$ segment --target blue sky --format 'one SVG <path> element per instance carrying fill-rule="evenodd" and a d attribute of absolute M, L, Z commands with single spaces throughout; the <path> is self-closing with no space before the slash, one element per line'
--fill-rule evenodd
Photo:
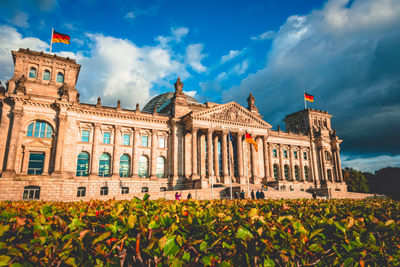
<path fill-rule="evenodd" d="M 177 76 L 181 76 L 186 92 L 202 102 L 208 101 L 222 103 L 234 100 L 245 106 L 247 96 L 251 91 L 256 98 L 256 103 L 265 120 L 275 127 L 283 125 L 282 119 L 288 114 L 303 109 L 303 90 L 315 95 L 315 102 L 308 107 L 325 110 L 333 115 L 333 125 L 343 139 L 342 150 L 343 165 L 369 171 L 388 166 L 400 166 L 400 21 L 400 2 L 396 0 L 317 0 L 297 1 L 293 0 L 237 1 L 84 1 L 40 0 L 28 1 L 0 1 L 0 81 L 6 82 L 12 75 L 13 66 L 10 51 L 20 47 L 48 52 L 51 28 L 71 36 L 71 45 L 54 44 L 53 53 L 74 58 L 82 65 L 77 88 L 81 94 L 81 101 L 94 103 L 99 95 L 105 104 L 113 107 L 120 98 L 123 107 L 132 108 L 138 102 L 142 106 L 155 95 L 172 90 Z"/>

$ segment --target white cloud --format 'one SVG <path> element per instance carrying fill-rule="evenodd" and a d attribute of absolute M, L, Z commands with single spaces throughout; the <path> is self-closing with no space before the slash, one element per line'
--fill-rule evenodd
<path fill-rule="evenodd" d="M 177 28 L 171 28 L 171 35 L 169 36 L 163 36 L 161 35 L 156 37 L 156 39 L 160 44 L 161 46 L 165 47 L 169 46 L 171 42 L 179 43 L 181 42 L 183 37 L 184 37 L 189 33 L 189 29 L 185 27 L 181 27 Z"/>
<path fill-rule="evenodd" d="M 130 20 L 135 18 L 135 15 L 133 11 L 130 11 L 129 13 L 128 11 L 124 17 L 126 19 Z"/>
<path fill-rule="evenodd" d="M 197 44 L 192 44 L 186 47 L 186 57 L 185 62 L 191 66 L 194 71 L 198 72 L 204 72 L 208 69 L 200 62 L 208 55 L 206 54 L 202 54 L 203 46 L 204 45 L 199 43 Z"/>
<path fill-rule="evenodd" d="M 194 98 L 195 98 L 197 92 L 193 90 L 194 91 L 183 91 L 185 94 L 190 96 Z"/>
<path fill-rule="evenodd" d="M 247 70 L 249 66 L 249 64 L 248 60 L 244 60 L 244 61 L 234 66 L 231 72 L 234 74 L 239 75 L 240 75 L 244 74 Z"/>
<path fill-rule="evenodd" d="M 380 169 L 387 167 L 400 167 L 400 155 L 394 156 L 385 155 L 381 155 L 379 156 L 364 158 L 356 158 L 348 156 L 343 156 L 341 157 L 342 165 L 343 168 L 347 167 L 355 169 L 360 171 L 367 172 L 373 172 Z"/>
<path fill-rule="evenodd" d="M 236 50 L 230 50 L 228 54 L 221 57 L 221 64 L 222 64 L 238 56 L 241 52 L 242 51 Z"/>
<path fill-rule="evenodd" d="M 273 31 L 268 31 L 263 33 L 262 33 L 256 36 L 252 36 L 251 39 L 254 40 L 260 40 L 273 39 L 276 35 L 277 34 Z"/>
<path fill-rule="evenodd" d="M 23 38 L 21 34 L 14 28 L 7 26 L 0 26 L 0 80 L 4 81 L 8 80 L 12 77 L 14 68 L 11 52 L 13 50 L 17 50 L 20 48 L 28 48 L 32 50 L 39 51 L 45 51 L 49 48 L 48 44 L 36 38 Z"/>
<path fill-rule="evenodd" d="M 104 105 L 115 105 L 119 98 L 125 107 L 133 107 L 138 101 L 142 106 L 150 97 L 150 90 L 154 84 L 164 82 L 176 77 L 176 73 L 182 73 L 186 75 L 185 65 L 172 58 L 175 56 L 169 50 L 156 46 L 139 47 L 135 44 L 129 41 L 99 34 L 89 35 L 89 37 L 93 43 L 90 57 L 81 60 L 82 65 L 78 90 L 83 90 L 83 96 L 94 102 L 98 96 L 102 96 Z"/>
<path fill-rule="evenodd" d="M 10 23 L 19 27 L 21 27 L 25 28 L 29 26 L 28 21 L 28 19 L 29 17 L 27 13 L 20 11 L 16 11 L 12 18 L 7 20 Z"/>

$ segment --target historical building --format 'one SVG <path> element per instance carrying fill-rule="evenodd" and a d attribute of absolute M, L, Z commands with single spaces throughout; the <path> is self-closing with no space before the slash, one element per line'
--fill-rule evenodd
<path fill-rule="evenodd" d="M 248 182 L 253 186 L 269 185 L 281 190 L 283 198 L 285 191 L 327 190 L 346 191 L 342 176 L 340 161 L 340 140 L 331 126 L 331 115 L 326 112 L 312 109 L 305 109 L 285 117 L 286 131 L 272 130 L 272 126 L 263 120 L 255 104 L 255 98 L 250 94 L 247 108 L 235 102 L 220 104 L 208 102 L 200 103 L 182 92 L 183 84 L 178 77 L 175 86 L 175 91 L 154 97 L 141 111 L 138 105 L 132 110 L 122 108 L 119 101 L 115 107 L 103 106 L 99 97 L 96 104 L 81 103 L 76 85 L 81 66 L 72 59 L 23 49 L 12 52 L 15 68 L 13 77 L 7 82 L 6 87 L 0 86 L 0 164 L 0 199 L 20 200 L 25 199 L 56 200 L 70 200 L 124 196 L 129 198 L 136 192 L 155 192 L 189 188 L 209 188 L 212 180 L 215 185 L 230 185 L 230 176 L 235 187 L 246 186 Z M 258 144 L 258 151 L 244 140 L 245 132 L 249 133 Z M 229 132 L 234 142 L 229 141 Z"/>

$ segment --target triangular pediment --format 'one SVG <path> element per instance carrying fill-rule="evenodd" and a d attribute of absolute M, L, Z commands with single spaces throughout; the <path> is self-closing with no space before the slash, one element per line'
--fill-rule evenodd
<path fill-rule="evenodd" d="M 45 141 L 41 140 L 32 140 L 34 141 L 30 141 L 23 144 L 24 147 L 37 148 L 43 148 L 48 149 L 46 148 L 51 148 L 51 144 Z"/>
<path fill-rule="evenodd" d="M 250 126 L 259 126 L 267 128 L 271 128 L 272 126 L 260 118 L 260 117 L 253 114 L 248 110 L 237 103 L 233 101 L 226 104 L 220 105 L 204 110 L 192 113 L 191 116 L 194 119 L 206 119 L 223 121 L 239 123 Z"/>

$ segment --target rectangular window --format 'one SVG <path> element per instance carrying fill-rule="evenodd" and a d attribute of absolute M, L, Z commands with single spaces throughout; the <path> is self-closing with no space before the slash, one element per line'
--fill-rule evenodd
<path fill-rule="evenodd" d="M 148 136 L 146 135 L 142 135 L 141 140 L 141 145 L 145 147 L 148 147 Z"/>
<path fill-rule="evenodd" d="M 121 194 L 129 194 L 129 187 L 122 187 L 121 192 Z"/>
<path fill-rule="evenodd" d="M 298 159 L 298 156 L 297 151 L 292 152 L 294 153 L 294 159 Z"/>
<path fill-rule="evenodd" d="M 89 142 L 90 131 L 88 130 L 82 130 L 81 137 L 81 141 L 84 142 Z"/>
<path fill-rule="evenodd" d="M 285 150 L 283 151 L 284 157 L 285 158 L 289 157 L 288 156 L 287 150 Z"/>
<path fill-rule="evenodd" d="M 130 134 L 124 134 L 123 137 L 123 145 L 125 145 L 129 146 L 130 144 Z"/>
<path fill-rule="evenodd" d="M 106 144 L 110 144 L 110 139 L 111 133 L 109 132 L 104 132 L 103 135 L 103 143 Z"/>
<path fill-rule="evenodd" d="M 28 169 L 27 173 L 29 174 L 38 175 L 42 174 L 43 170 L 44 163 L 45 153 L 35 152 L 34 153 L 30 153 L 29 158 Z"/>
<path fill-rule="evenodd" d="M 303 159 L 306 160 L 307 160 L 307 152 L 303 152 Z"/>
<path fill-rule="evenodd" d="M 24 189 L 23 196 L 23 200 L 39 200 L 40 198 L 40 187 L 36 186 L 26 186 Z"/>
<path fill-rule="evenodd" d="M 86 187 L 78 187 L 77 192 L 77 197 L 85 197 L 86 193 Z"/>
<path fill-rule="evenodd" d="M 165 148 L 165 137 L 159 137 L 159 148 Z"/>
<path fill-rule="evenodd" d="M 277 153 L 277 149 L 273 149 L 273 157 L 278 157 Z"/>
<path fill-rule="evenodd" d="M 100 191 L 100 195 L 108 195 L 108 187 L 101 187 Z"/>

